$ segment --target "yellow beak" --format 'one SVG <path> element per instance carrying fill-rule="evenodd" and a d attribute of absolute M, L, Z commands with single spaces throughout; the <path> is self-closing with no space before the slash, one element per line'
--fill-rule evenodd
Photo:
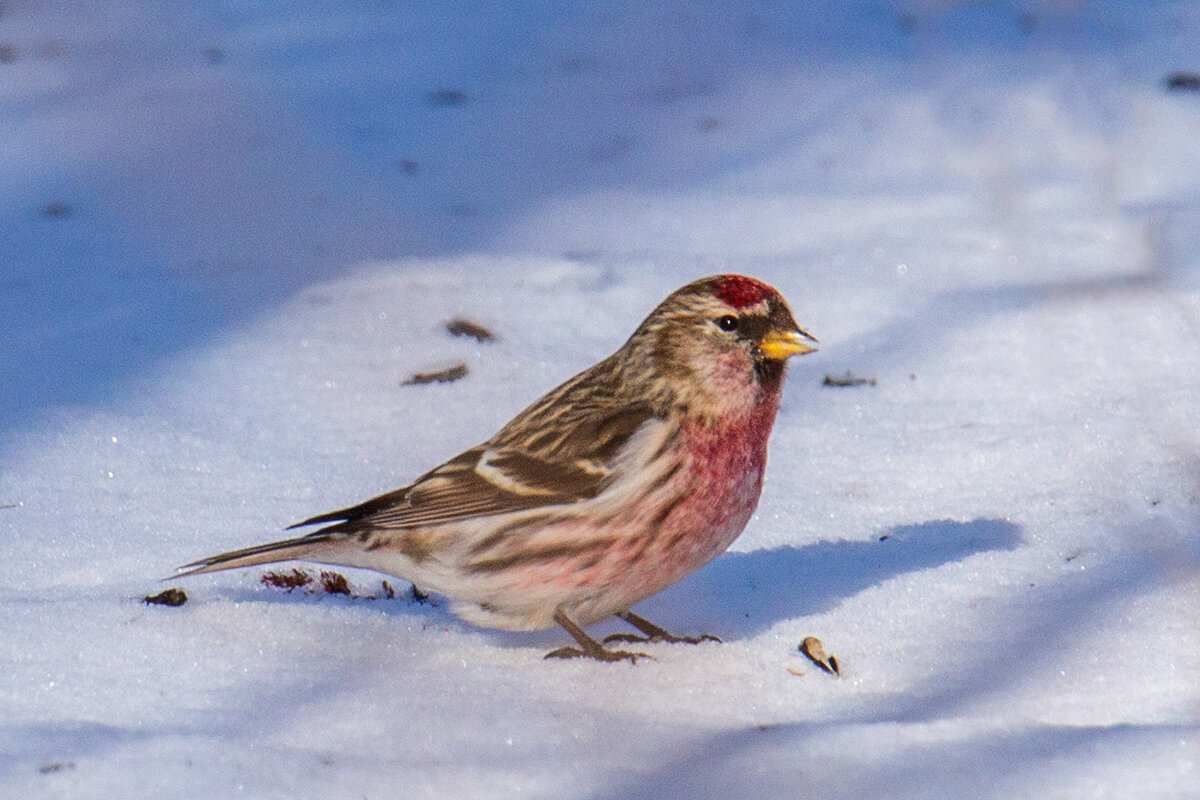
<path fill-rule="evenodd" d="M 795 355 L 803 355 L 814 351 L 818 348 L 809 345 L 806 341 L 817 342 L 815 338 L 802 330 L 771 332 L 759 344 L 759 349 L 768 359 L 783 360 Z"/>

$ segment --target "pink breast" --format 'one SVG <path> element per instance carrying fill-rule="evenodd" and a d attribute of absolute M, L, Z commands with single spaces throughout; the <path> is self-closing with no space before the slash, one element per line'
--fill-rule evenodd
<path fill-rule="evenodd" d="M 622 542 L 622 557 L 598 567 L 615 568 L 607 577 L 628 606 L 668 587 L 723 553 L 742 531 L 755 510 L 760 497 L 766 461 L 768 439 L 777 407 L 777 395 L 767 395 L 751 414 L 716 429 L 693 423 L 685 424 L 678 438 L 688 454 L 684 467 L 658 494 L 654 515 L 629 521 L 633 535 Z M 644 529 L 634 532 L 639 523 Z M 650 519 L 658 523 L 648 527 Z"/>

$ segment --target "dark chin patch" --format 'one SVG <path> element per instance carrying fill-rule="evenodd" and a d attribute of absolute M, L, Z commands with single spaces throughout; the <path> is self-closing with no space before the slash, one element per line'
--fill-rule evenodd
<path fill-rule="evenodd" d="M 773 389 L 780 386 L 784 377 L 786 369 L 786 362 L 782 360 L 767 359 L 760 355 L 754 359 L 754 368 L 756 377 L 759 383 L 766 388 Z"/>

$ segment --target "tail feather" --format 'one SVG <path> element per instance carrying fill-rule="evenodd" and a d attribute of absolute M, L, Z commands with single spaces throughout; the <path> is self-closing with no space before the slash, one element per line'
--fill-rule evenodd
<path fill-rule="evenodd" d="M 178 568 L 177 576 L 193 575 L 229 569 L 294 560 L 321 561 L 323 555 L 331 554 L 346 536 L 337 532 L 319 531 L 310 535 L 264 544 L 227 552 L 184 565 Z"/>
<path fill-rule="evenodd" d="M 335 522 L 352 522 L 362 519 L 388 507 L 404 502 L 408 495 L 410 487 L 403 487 L 373 498 L 357 505 L 321 514 L 288 526 L 288 530 L 294 529 L 311 525 Z"/>

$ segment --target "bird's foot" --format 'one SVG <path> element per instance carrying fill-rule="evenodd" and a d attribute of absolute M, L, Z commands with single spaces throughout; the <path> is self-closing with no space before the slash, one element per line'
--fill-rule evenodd
<path fill-rule="evenodd" d="M 638 658 L 653 658 L 644 653 L 620 650 L 609 650 L 604 648 L 588 649 L 583 649 L 575 647 L 565 646 L 547 653 L 543 658 L 548 659 L 590 658 L 600 661 L 609 663 L 624 660 L 628 660 L 636 665 Z"/>
<path fill-rule="evenodd" d="M 576 647 L 565 646 L 547 653 L 545 658 L 590 658 L 604 662 L 614 662 L 626 659 L 636 664 L 639 658 L 652 658 L 644 653 L 620 650 L 609 650 L 589 635 L 560 609 L 555 612 L 554 619 L 577 640 L 580 646 Z"/>
<path fill-rule="evenodd" d="M 637 643 L 675 643 L 698 644 L 709 641 L 719 643 L 723 643 L 722 639 L 714 635 L 708 634 L 693 637 L 673 635 L 666 631 L 645 636 L 625 633 L 612 634 L 602 639 L 605 644 L 616 642 Z"/>
<path fill-rule="evenodd" d="M 682 637 L 674 635 L 663 628 L 629 611 L 616 612 L 616 616 L 639 630 L 644 635 L 626 634 L 613 634 L 603 639 L 604 643 L 615 642 L 660 643 L 679 643 L 698 644 L 705 641 L 722 642 L 720 638 L 709 634 L 705 634 L 695 637 Z"/>

